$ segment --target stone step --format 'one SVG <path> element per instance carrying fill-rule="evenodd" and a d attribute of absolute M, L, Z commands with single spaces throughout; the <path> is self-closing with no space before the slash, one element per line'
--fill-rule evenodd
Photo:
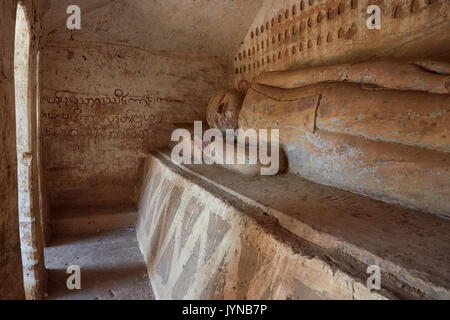
<path fill-rule="evenodd" d="M 130 204 L 114 206 L 94 206 L 72 207 L 60 207 L 52 210 L 52 216 L 51 223 L 52 233 L 58 235 L 76 235 L 96 233 L 102 231 L 129 228 L 135 228 L 137 217 L 137 210 L 135 206 Z"/>

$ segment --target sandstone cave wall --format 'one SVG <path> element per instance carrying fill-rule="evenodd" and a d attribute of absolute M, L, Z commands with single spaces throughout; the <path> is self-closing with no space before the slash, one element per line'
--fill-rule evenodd
<path fill-rule="evenodd" d="M 288 159 L 290 171 L 317 182 L 370 196 L 383 201 L 397 203 L 448 217 L 450 209 L 447 199 L 450 189 L 448 182 L 449 156 L 448 151 L 435 148 L 427 149 L 420 146 L 409 148 L 401 141 L 389 139 L 383 136 L 386 132 L 395 136 L 410 135 L 421 141 L 435 129 L 439 134 L 433 137 L 433 143 L 444 142 L 448 147 L 448 94 L 444 90 L 444 94 L 422 94 L 412 90 L 382 93 L 363 85 L 361 97 L 343 92 L 349 85 L 344 83 L 341 90 L 337 90 L 337 100 L 331 103 L 331 108 L 342 115 L 334 117 L 327 128 L 320 128 L 320 116 L 325 106 L 320 102 L 309 107 L 318 112 L 310 118 L 315 127 L 309 138 L 314 142 L 302 143 L 305 129 L 301 117 L 296 116 L 295 108 L 301 109 L 299 102 L 292 104 L 293 110 L 284 110 L 276 99 L 264 106 L 265 96 L 258 105 L 252 97 L 258 89 L 253 90 L 245 99 L 240 124 L 243 129 L 280 128 L 280 141 Z M 349 68 L 359 62 L 386 59 L 396 60 L 395 65 L 409 65 L 422 70 L 410 62 L 425 59 L 436 59 L 450 63 L 450 2 L 445 0 L 428 1 L 422 0 L 338 0 L 278 1 L 266 0 L 234 57 L 233 86 L 237 88 L 241 80 L 246 80 L 254 83 L 260 80 L 262 72 L 292 70 L 319 66 L 323 69 L 310 72 L 318 77 L 326 72 L 326 66 L 350 62 Z M 369 5 L 379 5 L 381 12 L 381 29 L 368 29 L 367 24 Z M 352 104 L 356 101 L 366 101 L 351 123 L 341 124 L 344 112 L 354 112 Z M 359 126 L 368 125 L 368 114 L 375 114 L 374 121 L 369 125 L 375 133 L 369 136 L 358 130 Z M 439 112 L 433 114 L 431 105 L 414 98 L 408 101 L 407 95 L 422 97 L 424 101 L 436 99 Z M 412 114 L 424 119 L 410 132 L 404 131 L 405 126 L 412 125 L 416 118 Z M 394 79 L 404 73 L 385 68 L 384 74 Z M 343 126 L 339 137 L 329 133 L 338 131 L 339 125 Z M 391 101 L 390 110 L 383 110 L 383 104 Z M 319 89 L 313 93 L 323 98 L 324 92 Z M 417 88 L 421 87 L 423 79 L 416 79 Z M 383 128 L 383 118 L 389 122 L 389 126 Z M 363 72 L 370 78 L 370 71 L 367 67 Z M 395 97 L 378 99 L 384 95 Z M 403 119 L 399 124 L 395 119 Z"/>
<path fill-rule="evenodd" d="M 251 81 L 264 71 L 284 70 L 310 66 L 317 66 L 348 62 L 365 61 L 382 57 L 408 58 L 431 57 L 450 58 L 449 40 L 450 12 L 450 2 L 446 0 L 326 0 L 285 0 L 279 1 L 265 0 L 258 14 L 234 57 L 234 87 L 243 79 Z M 370 16 L 366 9 L 371 5 L 378 5 L 381 10 L 381 29 L 367 29 L 367 20 Z"/>
<path fill-rule="evenodd" d="M 150 150 L 167 144 L 174 124 L 204 120 L 206 106 L 212 95 L 229 81 L 231 66 L 222 58 L 175 52 L 155 51 L 113 43 L 98 43 L 49 37 L 46 41 L 42 54 L 41 78 L 42 82 L 41 95 L 42 110 L 41 114 L 44 164 L 51 206 L 109 205 L 135 202 L 136 185 L 144 155 Z"/>
<path fill-rule="evenodd" d="M 40 30 L 38 9 L 33 1 L 29 0 L 21 2 L 25 9 L 30 29 L 30 45 L 28 91 L 29 112 L 30 166 L 30 176 L 20 182 L 21 190 L 35 190 L 30 198 L 31 208 L 21 218 L 20 227 L 23 233 L 23 251 L 29 253 L 25 270 L 30 277 L 25 280 L 25 292 L 23 276 L 19 225 L 18 184 L 16 136 L 16 118 L 14 64 L 15 32 L 17 5 L 19 1 L 5 0 L 0 3 L 0 147 L 2 151 L 0 157 L 0 293 L 0 299 L 19 299 L 36 297 L 43 294 L 45 283 L 45 274 L 42 256 L 43 244 L 42 233 L 50 234 L 47 226 L 48 220 L 48 214 L 45 193 L 45 188 L 39 167 L 39 148 L 40 142 L 36 134 L 37 128 L 36 116 L 38 107 L 37 98 L 37 79 L 36 75 L 38 64 L 37 58 L 39 49 L 38 35 Z M 26 219 L 25 215 L 33 219 Z M 33 229 L 33 234 L 29 233 Z"/>

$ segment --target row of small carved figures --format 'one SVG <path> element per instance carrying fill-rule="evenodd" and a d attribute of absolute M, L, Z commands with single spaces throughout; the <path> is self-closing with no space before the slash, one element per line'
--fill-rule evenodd
<path fill-rule="evenodd" d="M 253 65 L 253 70 L 260 67 L 265 65 L 266 61 L 268 64 L 272 62 L 276 63 L 277 55 L 274 53 L 271 58 L 269 54 L 266 58 L 262 57 L 261 60 L 254 61 L 248 64 L 248 70 L 246 65 L 241 66 L 235 68 L 235 74 L 240 74 L 244 72 L 251 71 Z M 355 23 L 352 25 L 346 33 L 342 27 L 339 29 L 337 37 L 340 38 L 351 39 L 353 35 L 355 35 L 357 31 Z M 284 57 L 288 57 L 291 52 L 293 56 L 298 52 L 303 51 L 304 47 L 301 41 L 297 50 L 297 45 L 293 45 L 290 51 L 287 47 L 284 52 Z M 314 42 L 319 46 L 323 41 L 321 33 L 319 34 Z M 309 39 L 306 44 L 308 50 L 313 47 L 313 40 Z M 332 34 L 329 32 L 326 39 L 327 43 L 332 41 Z M 283 57 L 283 52 L 280 50 L 278 53 L 278 60 L 281 60 Z"/>
<path fill-rule="evenodd" d="M 325 16 L 328 20 L 332 20 L 337 15 L 341 15 L 346 9 L 345 3 L 341 2 L 336 9 L 329 8 L 324 15 L 320 10 L 317 14 L 315 20 L 310 16 L 307 20 L 307 25 L 303 20 L 298 27 L 294 25 L 289 29 L 284 32 L 284 39 L 282 33 L 278 33 L 278 42 L 289 39 L 291 35 L 296 34 L 297 30 L 301 32 L 305 30 L 305 26 L 312 27 L 314 21 L 316 21 L 319 25 Z M 279 14 L 277 18 L 272 18 L 271 23 L 267 22 L 265 24 L 251 32 L 251 38 L 253 39 L 258 36 L 263 34 L 265 30 L 269 31 L 269 26 L 274 27 L 277 22 L 282 24 L 283 18 L 283 14 Z M 249 58 L 261 49 L 264 51 L 265 43 L 262 39 L 261 44 L 257 43 L 256 47 L 250 48 L 241 52 L 235 57 L 235 61 L 244 59 L 248 56 Z M 411 0 L 411 2 L 408 6 L 408 10 L 413 13 L 418 12 L 420 7 L 419 0 Z M 402 9 L 399 4 L 393 7 L 393 11 L 392 18 L 398 18 L 401 14 Z M 357 0 L 351 0 L 348 8 L 355 9 L 359 6 Z M 437 3 L 440 0 L 423 0 L 426 6 Z M 289 19 L 290 11 L 286 9 L 284 16 L 287 21 Z M 294 18 L 297 11 L 295 4 L 292 9 L 292 17 Z M 271 43 L 276 47 L 276 37 L 272 35 L 272 39 Z M 303 11 L 304 7 L 303 1 L 300 2 L 300 10 Z M 269 48 L 270 42 L 267 38 L 266 43 L 267 49 Z M 311 6 L 314 1 L 309 0 Z"/>
<path fill-rule="evenodd" d="M 280 12 L 277 17 L 272 17 L 270 24 L 268 21 L 250 33 L 251 39 L 253 39 L 266 31 L 269 31 L 270 27 L 275 28 L 277 23 L 279 24 L 283 23 L 283 19 L 287 21 L 290 17 L 295 18 L 297 14 L 297 11 L 303 12 L 305 8 L 305 2 L 311 6 L 316 2 L 314 0 L 302 1 L 299 2 L 298 10 L 296 4 L 293 5 L 291 10 L 287 9 L 284 11 L 284 15 Z M 347 7 L 345 1 L 341 1 L 336 8 L 328 8 L 325 15 L 320 10 L 317 15 L 317 22 L 320 23 L 323 17 L 326 16 L 329 21 L 334 17 L 343 14 L 347 8 L 352 9 L 357 9 L 359 0 L 348 0 L 349 4 Z M 409 12 L 414 13 L 418 12 L 420 9 L 420 2 L 422 2 L 425 7 L 439 2 L 441 0 L 409 0 L 411 1 L 402 3 L 407 6 Z M 398 17 L 401 4 L 393 5 L 393 11 L 392 15 L 394 18 Z M 373 2 L 368 1 L 366 5 L 369 6 Z M 303 14 L 307 16 L 307 13 Z"/>

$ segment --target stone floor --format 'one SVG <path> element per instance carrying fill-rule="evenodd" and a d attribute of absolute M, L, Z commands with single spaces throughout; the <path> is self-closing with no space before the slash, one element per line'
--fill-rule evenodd
<path fill-rule="evenodd" d="M 45 250 L 45 260 L 48 271 L 48 299 L 57 300 L 155 300 L 154 295 L 152 291 L 144 262 L 137 243 L 135 229 L 127 229 L 123 230 L 105 231 L 94 234 L 71 236 L 56 236 Z M 81 270 L 81 290 L 67 290 L 66 282 L 70 274 L 65 273 L 69 265 L 79 265 Z"/>

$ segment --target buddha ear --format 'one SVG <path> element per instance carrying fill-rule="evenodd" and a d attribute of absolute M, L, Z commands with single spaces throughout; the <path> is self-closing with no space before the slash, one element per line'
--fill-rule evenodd
<path fill-rule="evenodd" d="M 239 91 L 245 94 L 247 93 L 247 92 L 250 88 L 252 84 L 250 84 L 252 83 L 246 80 L 242 80 L 239 82 L 238 89 Z"/>

